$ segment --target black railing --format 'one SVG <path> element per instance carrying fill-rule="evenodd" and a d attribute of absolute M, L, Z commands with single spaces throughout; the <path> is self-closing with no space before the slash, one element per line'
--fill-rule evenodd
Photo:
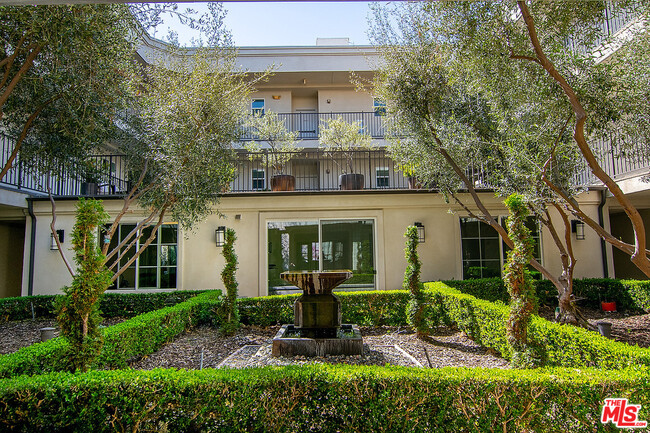
<path fill-rule="evenodd" d="M 376 190 L 404 190 L 418 185 L 406 176 L 382 147 L 371 150 L 361 150 L 348 153 L 335 152 L 330 156 L 315 148 L 286 153 L 284 159 L 288 160 L 280 170 L 274 167 L 274 157 L 267 151 L 255 154 L 239 151 L 234 161 L 237 176 L 231 185 L 230 192 L 235 193 L 271 190 L 270 179 L 277 174 L 287 174 L 295 177 L 295 191 L 335 191 L 340 189 L 339 178 L 344 173 L 364 174 L 363 189 Z M 102 195 L 123 194 L 129 187 L 126 164 L 123 155 L 97 155 L 89 158 L 76 170 L 61 169 L 50 173 L 49 186 L 54 196 Z M 650 168 L 650 155 L 641 153 L 643 146 L 626 146 L 624 152 L 616 135 L 612 135 L 612 139 L 591 140 L 592 147 L 603 169 L 611 176 L 618 179 Z M 48 177 L 44 175 L 37 175 L 22 167 L 21 161 L 17 160 L 0 184 L 25 192 L 46 194 Z M 478 166 L 467 169 L 467 175 L 477 188 L 489 188 L 484 170 Z M 13 148 L 9 139 L 0 136 L 1 153 L 0 162 L 4 165 Z M 588 170 L 576 176 L 580 185 L 591 185 L 600 183 Z"/>
<path fill-rule="evenodd" d="M 329 119 L 341 118 L 350 123 L 359 122 L 360 126 L 360 131 L 374 138 L 383 138 L 385 134 L 385 121 L 386 117 L 382 115 L 382 111 L 376 112 L 350 112 L 328 113 L 310 112 L 288 113 L 277 113 L 278 118 L 284 121 L 287 129 L 292 132 L 298 132 L 298 139 L 318 139 L 321 127 L 322 129 Z M 249 128 L 243 127 L 242 138 L 243 141 L 254 139 Z"/>

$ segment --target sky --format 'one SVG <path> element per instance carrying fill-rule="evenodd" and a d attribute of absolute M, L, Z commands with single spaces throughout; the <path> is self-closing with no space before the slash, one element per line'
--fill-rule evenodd
<path fill-rule="evenodd" d="M 228 12 L 225 19 L 225 25 L 231 32 L 235 46 L 275 46 L 316 45 L 316 37 L 347 37 L 353 45 L 369 45 L 367 34 L 367 19 L 370 11 L 369 4 L 363 1 L 307 2 L 280 2 L 256 1 L 234 2 L 224 2 L 225 8 Z M 157 28 L 155 37 L 162 38 L 167 35 L 169 27 L 178 31 L 181 45 L 188 45 L 193 34 L 168 19 L 164 24 Z M 202 11 L 206 7 L 201 2 L 191 4 L 180 4 L 179 8 L 190 7 Z"/>

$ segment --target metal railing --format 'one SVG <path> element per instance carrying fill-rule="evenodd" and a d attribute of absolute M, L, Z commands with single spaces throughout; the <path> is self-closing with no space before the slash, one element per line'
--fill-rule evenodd
<path fill-rule="evenodd" d="M 374 190 L 403 190 L 414 187 L 383 147 L 370 150 L 359 150 L 348 153 L 337 152 L 327 155 L 317 149 L 308 149 L 287 153 L 288 161 L 280 171 L 273 167 L 273 159 L 268 150 L 255 154 L 243 151 L 237 153 L 234 162 L 237 175 L 228 192 L 235 193 L 271 190 L 270 179 L 277 174 L 287 174 L 295 177 L 295 191 L 335 191 L 340 189 L 339 178 L 344 173 L 364 174 L 363 189 Z M 60 169 L 50 173 L 49 183 L 52 194 L 58 196 L 101 195 L 123 194 L 129 189 L 128 173 L 124 157 L 119 154 L 91 156 L 84 162 L 83 167 L 73 170 Z M 613 134 L 610 139 L 591 140 L 592 147 L 602 167 L 610 176 L 617 179 L 650 169 L 650 155 L 641 153 L 642 146 L 626 146 L 623 153 L 620 138 Z M 21 191 L 34 194 L 47 194 L 47 177 L 23 168 L 18 159 L 0 184 Z M 481 167 L 469 167 L 466 173 L 477 188 L 488 188 L 486 173 Z M 4 165 L 13 148 L 11 140 L 0 136 L 0 163 Z M 600 183 L 588 170 L 576 176 L 580 185 L 592 185 Z"/>
<path fill-rule="evenodd" d="M 385 127 L 384 122 L 386 118 L 383 116 L 381 111 L 375 112 L 344 112 L 330 113 L 310 112 L 288 113 L 277 113 L 278 118 L 284 121 L 287 129 L 291 132 L 298 132 L 298 139 L 318 139 L 321 128 L 331 119 L 341 118 L 347 122 L 351 123 L 356 122 L 360 122 L 360 131 L 374 138 L 383 138 L 385 134 Z M 250 128 L 244 127 L 242 133 L 241 139 L 245 141 L 255 139 Z"/>

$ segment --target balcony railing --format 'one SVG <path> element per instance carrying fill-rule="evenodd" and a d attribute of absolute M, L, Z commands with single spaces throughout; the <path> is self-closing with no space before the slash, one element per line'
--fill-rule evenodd
<path fill-rule="evenodd" d="M 384 148 L 377 149 L 352 152 L 350 162 L 341 151 L 329 156 L 317 149 L 308 149 L 288 153 L 289 160 L 280 171 L 274 169 L 269 153 L 253 154 L 246 152 L 238 152 L 235 159 L 236 177 L 231 186 L 230 193 L 266 191 L 271 189 L 270 180 L 274 174 L 288 174 L 295 177 L 295 191 L 339 191 L 339 175 L 350 172 L 364 175 L 363 190 L 409 190 L 409 180 L 390 157 Z M 129 187 L 126 164 L 122 155 L 99 155 L 91 157 L 85 162 L 83 170 L 59 170 L 50 174 L 49 183 L 53 196 L 102 195 L 123 194 Z M 650 169 L 650 157 L 641 153 L 641 147 L 622 153 L 617 135 L 612 135 L 610 140 L 592 140 L 592 147 L 602 166 L 609 175 L 618 179 Z M 23 168 L 18 160 L 0 183 L 10 188 L 31 193 L 47 193 L 47 177 L 34 174 Z M 480 167 L 472 167 L 466 171 L 474 185 L 480 188 L 486 188 L 485 171 Z M 0 163 L 4 164 L 12 149 L 12 142 L 5 137 L 0 137 Z M 588 170 L 578 176 L 579 184 L 590 185 L 599 183 Z M 88 178 L 88 167 L 92 167 L 92 178 Z"/>
<path fill-rule="evenodd" d="M 311 112 L 289 113 L 279 113 L 278 118 L 284 121 L 287 129 L 292 132 L 298 132 L 298 139 L 318 139 L 320 130 L 325 125 L 328 120 L 340 117 L 349 123 L 356 122 L 360 122 L 360 130 L 374 138 L 383 138 L 385 134 L 385 117 L 381 115 L 381 110 L 377 112 L 355 112 L 325 113 Z M 242 141 L 250 140 L 254 138 L 249 128 L 244 128 L 242 135 Z"/>

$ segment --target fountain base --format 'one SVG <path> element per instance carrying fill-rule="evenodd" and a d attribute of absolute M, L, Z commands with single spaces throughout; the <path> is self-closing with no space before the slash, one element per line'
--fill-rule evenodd
<path fill-rule="evenodd" d="M 272 350 L 272 356 L 276 357 L 281 356 L 305 356 L 309 357 L 329 355 L 361 355 L 363 352 L 363 341 L 361 334 L 357 325 L 343 324 L 337 331 L 336 337 L 326 338 L 313 338 L 301 336 L 301 329 L 297 328 L 293 325 L 283 325 L 273 339 Z"/>

